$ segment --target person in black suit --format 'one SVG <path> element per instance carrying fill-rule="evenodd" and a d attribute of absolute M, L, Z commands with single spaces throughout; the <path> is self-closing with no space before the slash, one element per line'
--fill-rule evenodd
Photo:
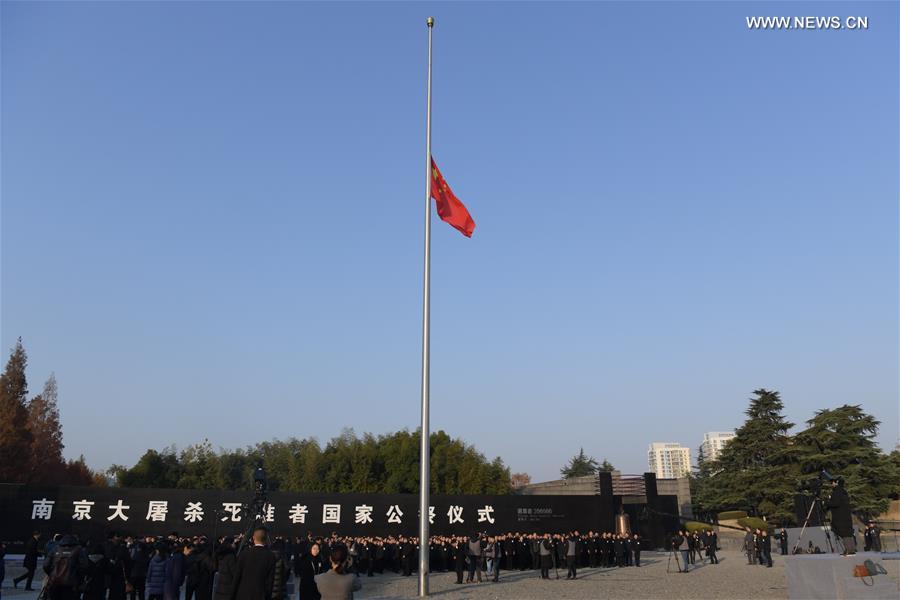
<path fill-rule="evenodd" d="M 238 556 L 235 570 L 231 600 L 271 600 L 273 591 L 276 559 L 272 551 L 266 547 L 267 529 L 259 525 L 253 532 L 253 545 L 241 551 Z"/>
<path fill-rule="evenodd" d="M 26 580 L 25 590 L 32 591 L 32 584 L 36 569 L 39 552 L 38 545 L 40 537 L 40 532 L 34 531 L 30 539 L 26 543 L 23 564 L 27 573 L 13 579 L 15 589 L 20 581 Z"/>

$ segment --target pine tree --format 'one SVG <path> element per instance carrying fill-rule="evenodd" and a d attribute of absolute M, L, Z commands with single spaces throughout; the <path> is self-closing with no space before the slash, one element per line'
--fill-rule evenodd
<path fill-rule="evenodd" d="M 895 493 L 900 482 L 900 473 L 891 468 L 888 457 L 879 449 L 874 440 L 880 424 L 874 417 L 863 412 L 859 405 L 844 405 L 837 408 L 818 410 L 812 419 L 808 420 L 806 429 L 795 436 L 791 456 L 797 464 L 802 478 L 808 479 L 825 470 L 833 476 L 842 476 L 854 510 L 867 518 L 873 518 L 888 509 L 890 495 Z"/>
<path fill-rule="evenodd" d="M 615 468 L 608 460 L 604 458 L 601 464 L 597 468 L 597 472 L 614 472 Z"/>
<path fill-rule="evenodd" d="M 32 437 L 28 427 L 28 413 L 26 402 L 28 392 L 26 375 L 27 357 L 20 337 L 11 353 L 4 372 L 0 377 L 0 482 L 26 482 L 30 471 Z"/>
<path fill-rule="evenodd" d="M 44 386 L 42 393 L 34 397 L 28 405 L 28 428 L 32 436 L 31 447 L 32 461 L 30 467 L 29 482 L 40 483 L 59 483 L 67 466 L 62 456 L 63 439 L 57 404 L 58 391 L 55 376 L 51 374 Z"/>
<path fill-rule="evenodd" d="M 793 496 L 796 491 L 796 469 L 789 457 L 791 440 L 787 433 L 793 425 L 782 416 L 783 405 L 778 392 L 759 388 L 746 411 L 747 421 L 736 431 L 736 435 L 724 448 L 716 461 L 704 461 L 709 474 L 708 480 L 702 483 L 699 491 L 707 510 L 722 510 L 728 508 L 747 510 L 751 514 L 773 518 L 780 522 L 794 521 L 793 506 Z"/>
<path fill-rule="evenodd" d="M 581 448 L 579 454 L 573 457 L 566 466 L 560 469 L 561 475 L 566 479 L 583 476 L 592 475 L 596 473 L 598 469 L 598 462 L 592 457 L 588 457 L 584 452 L 583 448 Z"/>

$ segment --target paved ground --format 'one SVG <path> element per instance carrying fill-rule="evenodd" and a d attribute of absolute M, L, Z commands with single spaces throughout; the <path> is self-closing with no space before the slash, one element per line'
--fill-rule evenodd
<path fill-rule="evenodd" d="M 455 585 L 455 573 L 436 573 L 431 578 L 431 596 L 443 599 L 501 600 L 538 599 L 622 599 L 699 600 L 787 599 L 788 595 L 783 561 L 776 555 L 774 568 L 747 565 L 745 557 L 735 551 L 721 552 L 719 565 L 699 564 L 689 573 L 666 572 L 668 567 L 675 572 L 674 559 L 669 566 L 668 554 L 645 552 L 642 556 L 642 567 L 618 569 L 584 569 L 579 571 L 579 579 L 567 582 L 564 571 L 560 573 L 561 579 L 540 580 L 535 572 L 501 572 L 501 582 Z M 395 599 L 416 597 L 417 576 L 405 577 L 389 574 L 370 578 L 362 577 L 363 591 L 356 594 L 356 599 Z M 38 593 L 12 589 L 12 576 L 21 572 L 21 568 L 9 568 L 2 589 L 3 599 L 35 600 Z M 895 582 L 900 582 L 900 560 L 885 560 L 884 564 Z"/>

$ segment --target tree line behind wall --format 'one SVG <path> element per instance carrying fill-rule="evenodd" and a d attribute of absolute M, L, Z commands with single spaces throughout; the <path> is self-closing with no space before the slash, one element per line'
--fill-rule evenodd
<path fill-rule="evenodd" d="M 215 451 L 207 440 L 178 452 L 173 448 L 148 450 L 133 467 L 113 466 L 109 471 L 119 485 L 125 487 L 203 489 L 252 489 L 252 472 L 259 466 L 265 467 L 270 491 L 343 493 L 418 493 L 419 432 L 402 431 L 379 436 L 368 434 L 357 436 L 351 428 L 322 446 L 315 438 L 279 440 L 260 443 L 245 449 Z M 490 462 L 472 446 L 439 431 L 431 434 L 431 492 L 435 494 L 505 494 L 511 491 L 510 472 L 499 457 Z"/>

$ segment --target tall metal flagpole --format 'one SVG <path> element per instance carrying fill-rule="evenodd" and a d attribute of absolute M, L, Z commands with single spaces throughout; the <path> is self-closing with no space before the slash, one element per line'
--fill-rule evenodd
<path fill-rule="evenodd" d="M 432 170 L 431 159 L 431 90 L 432 68 L 432 32 L 435 18 L 429 16 L 426 21 L 428 29 L 428 62 L 427 85 L 426 134 L 426 170 L 424 257 L 422 366 L 420 464 L 419 541 L 419 597 L 428 596 L 429 559 L 430 447 L 429 410 L 430 335 L 430 259 Z"/>

